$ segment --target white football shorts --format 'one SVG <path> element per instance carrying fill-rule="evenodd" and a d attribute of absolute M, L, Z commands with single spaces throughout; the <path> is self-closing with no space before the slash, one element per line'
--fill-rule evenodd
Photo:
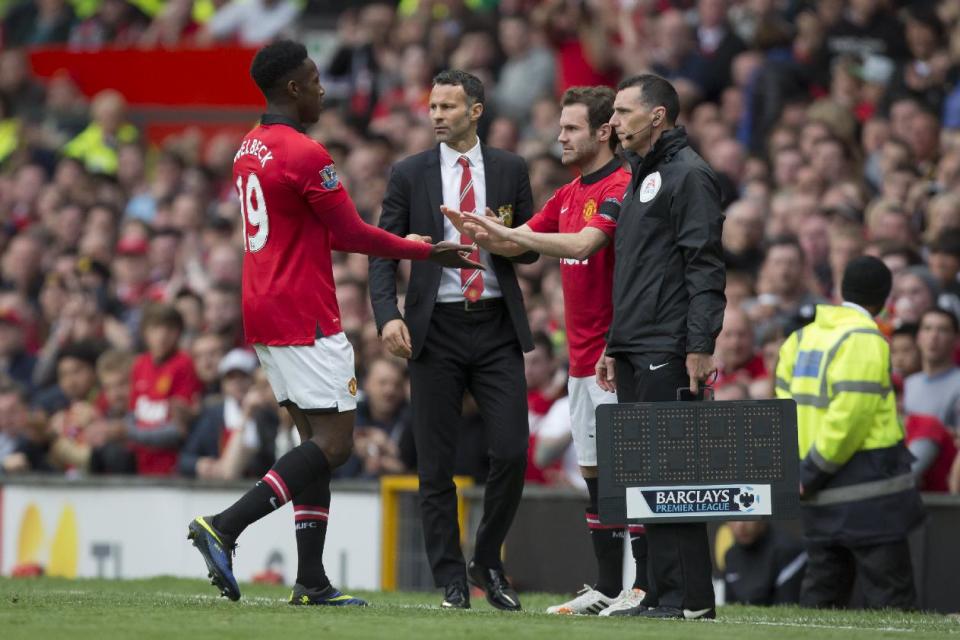
<path fill-rule="evenodd" d="M 569 377 L 568 382 L 569 406 L 571 426 L 578 464 L 585 467 L 597 466 L 596 427 L 595 411 L 597 406 L 601 404 L 617 404 L 617 395 L 599 388 L 594 375 L 588 377 Z"/>
<path fill-rule="evenodd" d="M 357 386 L 354 351 L 343 332 L 331 336 L 317 338 L 313 346 L 271 346 L 260 344 L 253 345 L 279 404 L 284 405 L 292 404 L 307 412 L 345 412 L 355 410 L 357 402 Z"/>

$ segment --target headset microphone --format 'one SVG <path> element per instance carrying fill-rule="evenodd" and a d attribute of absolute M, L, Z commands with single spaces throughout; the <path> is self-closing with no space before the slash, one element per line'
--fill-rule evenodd
<path fill-rule="evenodd" d="M 639 129 L 631 133 L 623 135 L 625 140 L 632 140 L 634 136 L 635 136 L 642 132 L 647 131 L 651 128 L 659 123 L 660 119 L 657 117 L 646 126 Z"/>

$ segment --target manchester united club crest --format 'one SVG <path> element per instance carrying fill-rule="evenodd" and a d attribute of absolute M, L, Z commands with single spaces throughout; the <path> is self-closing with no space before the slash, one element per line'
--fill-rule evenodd
<path fill-rule="evenodd" d="M 662 184 L 662 179 L 659 172 L 653 172 L 644 178 L 640 191 L 639 200 L 643 203 L 651 202 L 658 193 Z"/>
<path fill-rule="evenodd" d="M 172 377 L 168 375 L 160 376 L 156 381 L 155 386 L 155 393 L 162 396 L 167 394 L 170 390 L 172 386 Z"/>
<path fill-rule="evenodd" d="M 597 205 L 595 200 L 592 198 L 587 200 L 583 207 L 582 214 L 583 219 L 586 223 L 594 216 L 597 210 Z"/>
<path fill-rule="evenodd" d="M 497 214 L 500 220 L 506 227 L 513 227 L 513 204 L 509 204 L 498 207 Z"/>
<path fill-rule="evenodd" d="M 349 392 L 352 397 L 357 395 L 358 386 L 357 379 L 354 377 L 349 380 L 347 387 Z"/>
<path fill-rule="evenodd" d="M 319 171 L 322 180 L 322 184 L 325 189 L 331 190 L 335 188 L 339 185 L 339 178 L 334 165 L 333 164 L 329 164 Z"/>

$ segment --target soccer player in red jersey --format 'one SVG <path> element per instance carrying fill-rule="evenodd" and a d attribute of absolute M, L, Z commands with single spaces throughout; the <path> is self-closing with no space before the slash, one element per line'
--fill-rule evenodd
<path fill-rule="evenodd" d="M 284 455 L 256 485 L 229 508 L 212 517 L 198 517 L 189 524 L 189 536 L 203 556 L 214 585 L 233 601 L 241 597 L 232 569 L 232 553 L 238 536 L 247 526 L 292 500 L 298 550 L 298 573 L 290 604 L 323 605 L 366 605 L 364 601 L 338 592 L 328 580 L 321 560 L 329 515 L 331 470 L 345 463 L 352 449 L 357 387 L 353 351 L 342 331 L 331 265 L 331 249 L 398 259 L 430 260 L 447 267 L 479 268 L 466 257 L 473 247 L 444 242 L 433 245 L 421 240 L 400 238 L 363 222 L 338 177 L 335 167 L 325 147 L 305 134 L 305 126 L 318 121 L 324 93 L 317 68 L 302 44 L 282 40 L 257 51 L 250 74 L 266 98 L 267 108 L 259 126 L 247 134 L 235 156 L 233 174 L 241 205 L 244 250 L 242 303 L 245 338 L 255 348 L 279 403 L 289 410 L 303 443 Z"/>
<path fill-rule="evenodd" d="M 638 572 L 633 589 L 622 590 L 622 555 L 624 527 L 600 523 L 598 515 L 597 459 L 594 415 L 597 404 L 617 403 L 617 395 L 599 388 L 593 371 L 605 348 L 604 336 L 612 318 L 613 238 L 622 197 L 631 178 L 614 152 L 617 140 L 608 122 L 613 113 L 614 91 L 605 87 L 573 87 L 562 98 L 559 141 L 562 147 L 562 163 L 577 168 L 581 175 L 557 191 L 528 223 L 513 229 L 499 224 L 491 217 L 466 216 L 447 209 L 444 213 L 466 227 L 468 234 L 482 244 L 492 244 L 491 251 L 511 255 L 529 250 L 560 258 L 570 365 L 568 388 L 572 434 L 579 464 L 591 498 L 586 517 L 598 565 L 598 581 L 568 602 L 548 608 L 548 613 L 571 614 L 591 614 L 608 613 L 636 605 L 643 598 L 646 581 L 646 540 L 641 527 L 629 527 Z"/>

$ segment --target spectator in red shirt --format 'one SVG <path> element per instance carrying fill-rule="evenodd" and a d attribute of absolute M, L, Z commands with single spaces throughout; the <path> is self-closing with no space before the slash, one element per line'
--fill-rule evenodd
<path fill-rule="evenodd" d="M 527 390 L 528 417 L 530 428 L 530 438 L 528 450 L 528 460 L 525 477 L 526 482 L 542 484 L 547 483 L 546 469 L 539 468 L 533 461 L 537 435 L 540 424 L 557 398 L 562 395 L 566 386 L 566 376 L 564 371 L 558 371 L 554 355 L 553 345 L 548 336 L 542 332 L 538 332 L 533 335 L 534 350 L 524 355 Z M 551 468 L 559 468 L 559 464 L 551 464 Z M 563 379 L 559 380 L 560 375 Z"/>
<path fill-rule="evenodd" d="M 754 350 L 754 327 L 747 314 L 740 308 L 734 307 L 726 310 L 722 329 L 717 339 L 715 355 L 718 366 L 718 377 L 714 386 L 719 387 L 732 382 L 749 383 L 768 375 L 762 356 Z"/>
<path fill-rule="evenodd" d="M 135 444 L 133 448 L 136 456 L 138 473 L 142 475 L 171 475 L 175 469 L 178 449 L 186 435 L 190 418 L 195 414 L 202 386 L 189 355 L 177 348 L 183 328 L 183 319 L 172 305 L 152 303 L 145 309 L 141 325 L 147 352 L 140 355 L 134 363 L 132 375 L 133 389 L 129 405 L 134 412 L 137 430 L 141 432 L 153 432 L 150 444 Z"/>
<path fill-rule="evenodd" d="M 918 487 L 921 491 L 936 492 L 947 492 L 951 467 L 957 456 L 957 448 L 954 442 L 954 436 L 937 417 L 924 415 L 912 415 L 905 418 L 905 442 L 915 459 L 911 469 L 917 479 Z"/>

